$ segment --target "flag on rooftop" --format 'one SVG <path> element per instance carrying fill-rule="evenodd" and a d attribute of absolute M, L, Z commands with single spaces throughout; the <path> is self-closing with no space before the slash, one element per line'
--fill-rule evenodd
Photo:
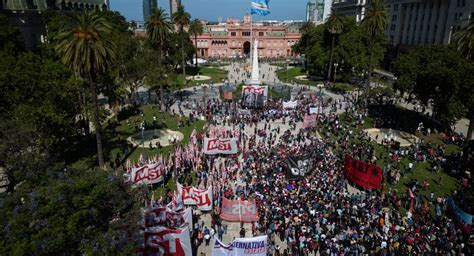
<path fill-rule="evenodd" d="M 251 14 L 257 14 L 261 16 L 265 16 L 269 14 L 270 13 L 269 6 L 269 1 L 271 0 L 253 0 L 251 3 Z"/>

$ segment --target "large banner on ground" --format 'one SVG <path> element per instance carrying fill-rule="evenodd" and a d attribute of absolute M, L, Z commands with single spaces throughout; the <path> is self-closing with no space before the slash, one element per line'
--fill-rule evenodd
<path fill-rule="evenodd" d="M 192 228 L 192 209 L 188 208 L 182 211 L 174 211 L 167 207 L 156 207 L 154 208 L 149 208 L 144 210 L 145 227 L 149 227 L 164 226 L 171 228 L 175 228 L 187 224 Z"/>
<path fill-rule="evenodd" d="M 296 101 L 289 101 L 287 102 L 283 102 L 283 109 L 293 109 L 297 107 L 298 102 Z"/>
<path fill-rule="evenodd" d="M 163 181 L 163 176 L 161 163 L 157 163 L 155 164 L 147 164 L 137 168 L 132 168 L 131 173 L 131 181 L 134 185 L 147 184 L 152 184 L 157 183 Z"/>
<path fill-rule="evenodd" d="M 473 216 L 472 215 L 465 212 L 458 207 L 452 198 L 447 199 L 447 209 L 455 218 L 455 220 L 460 229 L 464 232 L 468 234 L 470 234 L 472 229 L 472 220 Z"/>
<path fill-rule="evenodd" d="M 266 103 L 268 95 L 268 87 L 266 86 L 243 86 L 242 89 L 242 94 L 241 105 L 246 107 L 259 108 L 263 107 Z"/>
<path fill-rule="evenodd" d="M 289 156 L 287 161 L 287 165 L 286 176 L 288 180 L 302 180 L 311 169 L 312 171 L 312 162 L 309 156 Z"/>
<path fill-rule="evenodd" d="M 204 138 L 203 148 L 203 152 L 206 154 L 210 155 L 221 154 L 236 154 L 238 150 L 237 143 L 237 139 L 233 138 L 226 139 L 212 138 Z"/>
<path fill-rule="evenodd" d="M 223 197 L 222 202 L 222 206 L 220 215 L 221 219 L 232 222 L 253 222 L 258 221 L 258 215 L 257 211 L 256 200 L 247 201 L 235 200 L 229 200 Z"/>
<path fill-rule="evenodd" d="M 316 127 L 317 123 L 317 115 L 305 115 L 304 117 L 303 124 L 303 129 L 312 128 Z"/>
<path fill-rule="evenodd" d="M 227 245 L 223 244 L 220 240 L 216 238 L 213 244 L 212 252 L 212 256 L 263 256 L 267 256 L 267 236 L 258 236 L 260 237 L 244 238 L 236 238 L 231 244 Z"/>
<path fill-rule="evenodd" d="M 181 256 L 192 256 L 192 252 L 189 229 L 190 228 L 186 227 L 174 230 L 161 227 L 155 227 L 149 229 L 144 233 L 145 239 L 145 247 L 143 250 L 145 255 L 161 255 L 168 256 L 166 255 Z"/>
<path fill-rule="evenodd" d="M 190 186 L 183 186 L 179 183 L 177 183 L 177 187 L 178 193 L 181 197 L 184 204 L 187 205 L 196 205 L 199 210 L 204 211 L 208 211 L 212 210 L 212 201 L 213 203 L 212 196 L 212 185 L 207 189 L 200 189 Z"/>
<path fill-rule="evenodd" d="M 350 155 L 346 155 L 345 162 L 344 171 L 346 178 L 360 186 L 370 189 L 380 189 L 382 180 L 382 173 L 381 168 L 375 165 L 366 163 L 362 161 L 354 159 Z"/>

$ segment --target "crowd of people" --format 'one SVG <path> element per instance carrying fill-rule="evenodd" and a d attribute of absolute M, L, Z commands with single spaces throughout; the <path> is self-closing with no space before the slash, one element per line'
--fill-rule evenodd
<path fill-rule="evenodd" d="M 209 124 L 207 132 L 199 135 L 196 142 L 199 146 L 205 136 L 231 138 L 238 138 L 240 154 L 225 157 L 201 155 L 202 160 L 195 170 L 189 168 L 178 174 L 181 182 L 191 184 L 190 172 L 196 172 L 198 186 L 205 187 L 211 184 L 214 188 L 214 208 L 211 225 L 199 224 L 193 232 L 193 244 L 196 248 L 210 237 L 215 235 L 222 239 L 222 235 L 227 233 L 227 226 L 218 216 L 222 198 L 247 200 L 257 198 L 259 221 L 252 224 L 251 235 L 267 234 L 269 238 L 269 255 L 374 255 L 442 254 L 447 255 L 472 255 L 473 248 L 468 235 L 457 227 L 453 217 L 447 213 L 447 197 L 434 191 L 427 197 L 420 191 L 428 189 L 429 184 L 412 182 L 406 192 L 383 188 L 379 191 L 367 190 L 350 183 L 344 176 L 344 156 L 348 154 L 363 161 L 374 163 L 383 156 L 374 147 L 369 136 L 362 129 L 367 112 L 353 104 L 355 96 L 350 94 L 339 100 L 319 102 L 321 98 L 301 93 L 297 98 L 299 105 L 293 109 L 282 109 L 282 100 L 269 100 L 263 108 L 242 111 L 236 103 L 210 99 L 204 104 L 183 104 L 191 120 L 197 117 L 205 117 Z M 384 186 L 390 186 L 399 181 L 400 177 L 411 171 L 418 162 L 431 161 L 434 173 L 438 171 L 446 160 L 443 148 L 429 147 L 416 143 L 407 149 L 389 148 L 388 165 L 383 167 Z M 318 128 L 306 130 L 300 126 L 309 107 L 324 106 L 327 110 L 318 114 Z M 309 168 L 299 177 L 288 175 L 290 156 L 309 159 Z M 406 159 L 411 163 L 406 166 L 401 164 L 401 159 Z M 471 186 L 466 178 L 463 182 L 464 188 Z M 242 227 L 240 234 L 245 236 L 246 230 Z M 453 198 L 461 194 L 454 190 Z"/>

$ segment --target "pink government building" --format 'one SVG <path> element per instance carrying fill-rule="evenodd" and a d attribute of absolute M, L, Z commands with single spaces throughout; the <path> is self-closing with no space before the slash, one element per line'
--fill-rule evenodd
<path fill-rule="evenodd" d="M 226 23 L 220 23 L 216 25 L 204 24 L 204 34 L 197 37 L 198 56 L 202 58 L 238 58 L 246 56 L 250 53 L 251 43 L 251 18 L 248 14 L 243 21 L 236 19 L 228 18 Z M 299 39 L 301 35 L 299 30 L 301 23 L 297 22 L 253 22 L 252 26 L 253 40 L 258 39 L 259 56 L 263 58 L 281 58 L 295 56 L 291 48 Z M 191 38 L 194 45 L 194 37 Z"/>

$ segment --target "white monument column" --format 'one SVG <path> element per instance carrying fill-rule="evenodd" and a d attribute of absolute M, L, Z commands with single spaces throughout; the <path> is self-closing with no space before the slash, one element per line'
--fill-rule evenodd
<path fill-rule="evenodd" d="M 249 83 L 251 85 L 261 85 L 261 83 L 259 78 L 259 74 L 258 55 L 258 42 L 257 38 L 254 42 L 253 56 L 252 61 L 252 66 L 251 79 Z"/>

